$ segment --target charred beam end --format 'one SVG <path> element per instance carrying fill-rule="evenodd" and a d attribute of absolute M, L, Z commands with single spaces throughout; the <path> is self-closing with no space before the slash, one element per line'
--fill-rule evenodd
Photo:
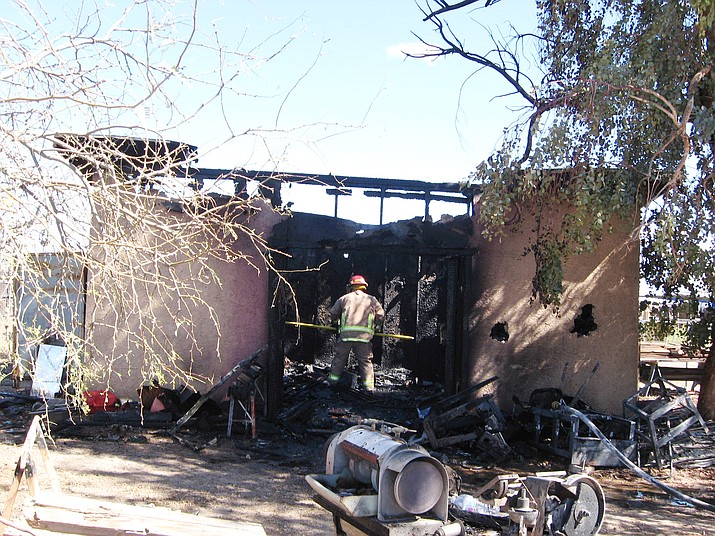
<path fill-rule="evenodd" d="M 343 195 L 346 196 L 351 196 L 352 194 L 352 190 L 348 189 L 343 189 L 327 188 L 326 190 L 326 194 L 330 195 L 339 196 Z"/>

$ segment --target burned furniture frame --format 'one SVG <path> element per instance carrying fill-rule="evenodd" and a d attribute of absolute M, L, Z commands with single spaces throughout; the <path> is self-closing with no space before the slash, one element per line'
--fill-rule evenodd
<path fill-rule="evenodd" d="M 424 416 L 422 423 L 424 434 L 433 448 L 442 448 L 460 443 L 474 441 L 476 448 L 498 461 L 504 459 L 511 451 L 501 434 L 505 425 L 505 420 L 501 412 L 494 402 L 491 394 L 474 397 L 475 393 L 498 379 L 494 376 L 456 394 L 445 398 L 428 399 L 418 404 L 418 413 Z"/>
<path fill-rule="evenodd" d="M 532 441 L 539 448 L 570 460 L 570 464 L 577 467 L 590 466 L 610 467 L 622 465 L 614 454 L 608 450 L 599 439 L 590 435 L 577 416 L 558 409 L 532 407 L 528 409 L 533 415 Z M 625 418 L 595 413 L 587 413 L 588 418 L 595 422 L 615 447 L 631 460 L 637 458 L 637 447 L 635 423 Z"/>
<path fill-rule="evenodd" d="M 257 381 L 261 375 L 262 367 L 256 363 L 243 367 L 240 373 L 236 379 L 228 389 L 229 407 L 226 436 L 231 438 L 234 424 L 243 424 L 246 428 L 251 430 L 251 439 L 257 438 L 256 415 L 256 395 L 260 398 L 263 403 L 264 411 L 265 409 L 265 398 L 261 390 L 257 384 Z M 237 407 L 240 409 L 236 418 Z"/>
<path fill-rule="evenodd" d="M 211 397 L 221 389 L 227 382 L 236 376 L 236 380 L 229 389 L 231 395 L 230 406 L 230 413 L 227 428 L 227 434 L 230 438 L 233 419 L 235 399 L 241 397 L 248 398 L 250 413 L 242 403 L 241 406 L 247 415 L 243 422 L 249 421 L 252 431 L 252 436 L 255 437 L 255 393 L 257 389 L 256 382 L 263 368 L 259 361 L 269 346 L 265 345 L 249 357 L 239 362 L 203 395 L 191 407 L 174 425 L 169 431 L 169 435 L 175 436 L 177 431 L 187 423 Z"/>
<path fill-rule="evenodd" d="M 638 423 L 638 435 L 642 440 L 652 451 L 658 468 L 661 469 L 667 461 L 672 461 L 671 443 L 674 439 L 683 434 L 690 428 L 698 424 L 708 434 L 708 428 L 692 400 L 685 389 L 677 386 L 659 375 L 657 375 L 623 403 L 624 416 L 633 415 Z"/>

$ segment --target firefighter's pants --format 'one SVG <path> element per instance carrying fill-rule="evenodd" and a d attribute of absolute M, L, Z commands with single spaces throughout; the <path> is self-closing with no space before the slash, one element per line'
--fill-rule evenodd
<path fill-rule="evenodd" d="M 374 389 L 374 376 L 372 360 L 373 355 L 371 341 L 359 342 L 348 342 L 337 340 L 335 350 L 335 355 L 332 361 L 329 380 L 334 383 L 338 382 L 347 364 L 351 350 L 358 363 L 361 382 L 364 388 L 370 391 Z"/>

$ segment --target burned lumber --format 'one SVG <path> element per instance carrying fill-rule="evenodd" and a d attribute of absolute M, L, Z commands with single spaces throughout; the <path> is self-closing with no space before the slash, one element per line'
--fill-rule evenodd
<path fill-rule="evenodd" d="M 487 395 L 465 402 L 475 392 L 498 379 L 496 376 L 478 383 L 471 387 L 454 395 L 441 399 L 434 397 L 421 403 L 418 407 L 418 412 L 424 416 L 422 424 L 426 436 L 433 448 L 440 448 L 479 439 L 488 428 L 498 433 L 503 428 L 504 420 L 498 408 L 494 405 L 491 395 Z"/>
<path fill-rule="evenodd" d="M 512 449 L 506 442 L 499 432 L 494 433 L 485 430 L 481 436 L 474 442 L 474 447 L 484 456 L 497 462 L 500 462 L 508 458 L 512 454 Z"/>
<path fill-rule="evenodd" d="M 281 412 L 278 417 L 278 421 L 285 426 L 289 426 L 293 422 L 305 422 L 312 411 L 317 404 L 317 401 L 312 399 L 299 401 L 299 402 Z"/>
<path fill-rule="evenodd" d="M 136 506 L 65 495 L 41 495 L 36 497 L 24 511 L 27 522 L 32 528 L 60 533 L 81 534 L 95 536 L 115 536 L 143 534 L 156 536 L 173 535 L 191 535 L 220 536 L 224 535 L 265 536 L 265 532 L 261 525 L 253 523 L 231 521 L 184 513 L 160 507 Z"/>
<path fill-rule="evenodd" d="M 467 389 L 453 395 L 443 398 L 440 396 L 435 396 L 421 402 L 418 406 L 418 411 L 425 413 L 432 411 L 443 411 L 448 408 L 457 404 L 462 401 L 467 399 L 471 394 L 475 393 L 482 388 L 497 380 L 499 376 L 495 376 L 478 383 Z"/>
<path fill-rule="evenodd" d="M 39 401 L 43 401 L 43 398 L 37 396 L 29 395 L 22 393 L 1 391 L 0 394 L 0 398 L 9 398 L 21 400 L 30 403 L 38 402 Z"/>
<path fill-rule="evenodd" d="M 501 413 L 493 401 L 492 395 L 486 395 L 440 413 L 431 412 L 422 422 L 426 436 L 433 448 L 441 448 L 464 442 L 477 441 L 478 448 L 485 454 L 499 460 L 503 459 L 510 453 L 511 449 L 504 441 L 500 433 L 504 426 L 505 421 Z"/>
<path fill-rule="evenodd" d="M 240 362 L 236 365 L 226 374 L 206 393 L 199 398 L 196 402 L 176 423 L 168 432 L 173 435 L 199 410 L 204 403 L 208 401 L 213 394 L 240 371 L 245 368 L 249 368 L 255 363 L 258 358 L 266 349 L 268 345 L 264 345 L 263 347 L 246 359 Z"/>

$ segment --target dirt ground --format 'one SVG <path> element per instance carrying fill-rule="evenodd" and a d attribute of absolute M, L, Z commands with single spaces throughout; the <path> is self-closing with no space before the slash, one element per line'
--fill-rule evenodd
<path fill-rule="evenodd" d="M 304 480 L 305 474 L 323 473 L 321 448 L 326 439 L 318 435 L 297 439 L 268 423 L 259 423 L 258 438 L 252 439 L 241 430 L 231 438 L 225 438 L 225 430 L 203 431 L 186 435 L 194 444 L 205 446 L 200 451 L 178 442 L 163 431 L 120 425 L 91 426 L 83 425 L 64 429 L 55 434 L 50 456 L 58 472 L 63 492 L 130 504 L 151 504 L 196 514 L 261 524 L 268 535 L 335 534 L 331 515 L 312 501 L 312 491 Z M 606 495 L 606 515 L 601 534 L 629 535 L 698 535 L 715 534 L 715 515 L 674 500 L 625 469 L 598 470 L 593 475 L 603 487 Z M 524 470 L 545 471 L 565 469 L 559 460 L 536 457 L 517 465 L 485 469 L 465 465 L 454 459 L 454 468 L 463 478 L 462 491 L 468 493 L 497 472 L 527 474 Z M 715 503 L 715 468 L 660 472 L 657 476 L 669 485 L 691 496 Z M 21 422 L 5 420 L 0 427 L 0 476 L 9 488 L 25 432 Z M 23 484 L 14 513 L 16 518 L 28 491 Z"/>
<path fill-rule="evenodd" d="M 310 489 L 304 479 L 305 475 L 316 471 L 318 459 L 313 460 L 301 455 L 295 456 L 266 439 L 244 440 L 217 437 L 216 443 L 198 451 L 180 444 L 162 431 L 116 426 L 98 428 L 81 426 L 77 437 L 55 436 L 50 455 L 58 474 L 63 491 L 70 494 L 131 504 L 162 506 L 188 513 L 261 524 L 269 535 L 330 534 L 332 530 L 332 517 L 312 501 Z M 23 438 L 22 434 L 0 431 L 0 468 L 6 491 L 11 482 Z M 23 484 L 14 514 L 20 516 L 20 506 L 28 493 Z"/>

